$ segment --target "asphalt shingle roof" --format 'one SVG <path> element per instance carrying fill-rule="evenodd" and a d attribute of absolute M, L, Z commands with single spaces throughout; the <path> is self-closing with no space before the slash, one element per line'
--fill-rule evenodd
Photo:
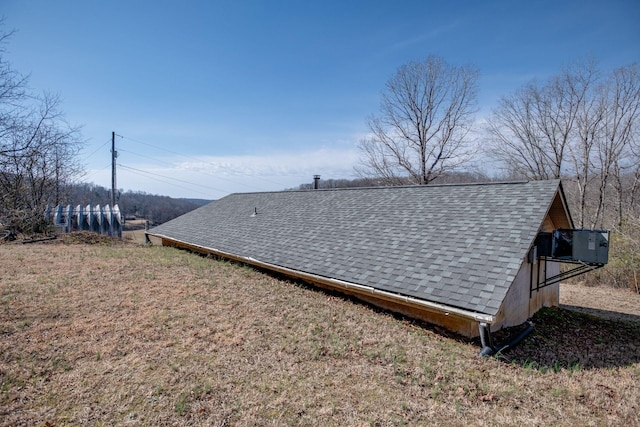
<path fill-rule="evenodd" d="M 488 315 L 496 315 L 540 227 L 559 188 L 559 180 L 510 183 L 446 185 L 232 194 L 152 229 L 151 234 L 312 274 L 358 284 Z"/>

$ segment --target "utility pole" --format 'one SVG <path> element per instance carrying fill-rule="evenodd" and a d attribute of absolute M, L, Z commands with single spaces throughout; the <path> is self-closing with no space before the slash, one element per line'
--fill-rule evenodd
<path fill-rule="evenodd" d="M 115 149 L 115 132 L 112 132 L 112 146 L 111 150 L 112 156 L 112 175 L 111 198 L 111 209 L 116 205 L 116 164 L 117 152 Z"/>

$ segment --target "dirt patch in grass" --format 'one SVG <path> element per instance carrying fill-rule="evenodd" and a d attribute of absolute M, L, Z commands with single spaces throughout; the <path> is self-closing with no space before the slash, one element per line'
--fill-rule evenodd
<path fill-rule="evenodd" d="M 112 246 L 117 245 L 122 245 L 123 241 L 116 237 L 112 237 L 107 235 L 103 235 L 87 231 L 80 231 L 64 234 L 58 234 L 57 239 L 61 242 L 67 244 L 77 244 L 100 245 Z"/>
<path fill-rule="evenodd" d="M 598 317 L 613 320 L 620 320 L 640 322 L 640 294 L 634 292 L 626 288 L 615 289 L 608 287 L 601 287 L 587 286 L 578 283 L 574 284 L 561 284 L 560 299 L 561 307 L 564 308 L 585 313 L 592 314 Z"/>
<path fill-rule="evenodd" d="M 545 310 L 535 318 L 536 332 L 516 349 L 500 358 L 478 358 L 478 345 L 355 302 L 230 263 L 208 259 L 179 250 L 126 243 L 88 244 L 0 245 L 0 424 L 8 426 L 125 425 L 320 425 L 333 426 L 442 425 L 638 425 L 640 408 L 638 347 L 640 339 L 636 323 L 601 319 L 566 309 Z"/>

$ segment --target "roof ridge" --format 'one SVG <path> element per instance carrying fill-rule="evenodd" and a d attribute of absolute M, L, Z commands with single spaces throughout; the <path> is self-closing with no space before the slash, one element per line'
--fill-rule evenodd
<path fill-rule="evenodd" d="M 452 187 L 482 186 L 497 185 L 509 185 L 526 184 L 532 182 L 545 182 L 558 181 L 558 179 L 550 179 L 548 180 L 529 180 L 507 181 L 488 181 L 476 182 L 454 183 L 430 184 L 422 185 L 416 184 L 408 185 L 386 186 L 349 187 L 348 187 L 313 189 L 295 189 L 274 191 L 266 191 L 242 192 L 232 193 L 229 195 L 269 194 L 290 193 L 300 193 L 338 191 L 374 190 L 382 189 L 413 188 L 429 188 Z"/>

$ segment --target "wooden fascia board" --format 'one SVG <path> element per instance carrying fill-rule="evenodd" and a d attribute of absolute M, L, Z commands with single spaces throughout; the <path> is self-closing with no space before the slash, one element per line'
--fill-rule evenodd
<path fill-rule="evenodd" d="M 575 228 L 574 224 L 568 205 L 564 191 L 562 183 L 562 181 L 560 181 L 558 187 L 558 191 L 557 189 L 556 195 L 559 195 L 565 212 L 565 214 L 569 222 L 570 226 L 570 228 Z"/>

